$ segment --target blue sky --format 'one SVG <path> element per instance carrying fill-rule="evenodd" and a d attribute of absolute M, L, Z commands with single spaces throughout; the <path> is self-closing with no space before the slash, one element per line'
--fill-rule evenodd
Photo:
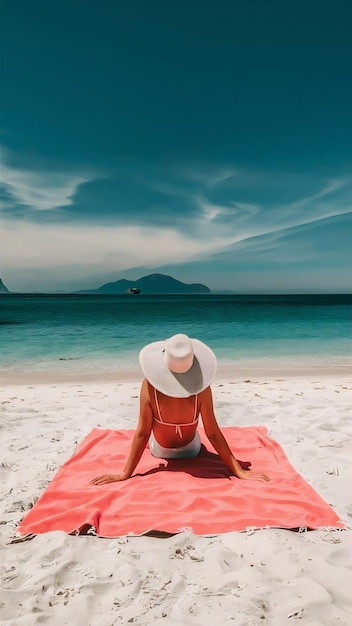
<path fill-rule="evenodd" d="M 163 272 L 186 282 L 203 282 L 213 290 L 230 290 L 241 293 L 352 292 L 352 40 L 350 33 L 352 6 L 349 1 L 285 0 L 120 0 L 14 0 L 2 3 L 0 136 L 1 150 L 1 278 L 12 291 L 48 291 L 93 288 L 120 278 L 136 279 L 148 273 Z"/>

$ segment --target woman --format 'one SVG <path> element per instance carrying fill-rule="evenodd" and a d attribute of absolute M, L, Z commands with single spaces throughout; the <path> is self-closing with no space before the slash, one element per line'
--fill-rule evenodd
<path fill-rule="evenodd" d="M 148 443 L 152 455 L 159 458 L 186 458 L 198 456 L 201 448 L 201 443 L 197 427 L 200 414 L 205 432 L 209 440 L 223 461 L 237 478 L 253 480 L 270 480 L 264 473 L 243 469 L 232 453 L 219 427 L 214 413 L 212 395 L 210 385 L 216 375 L 217 363 L 215 355 L 211 349 L 199 340 L 190 338 L 183 334 L 178 334 L 165 341 L 154 342 L 144 347 L 140 353 L 140 362 L 145 378 L 142 384 L 140 396 L 140 410 L 139 419 L 127 461 L 121 473 L 115 474 L 104 474 L 93 479 L 91 483 L 96 485 L 125 480 L 131 477 Z"/>

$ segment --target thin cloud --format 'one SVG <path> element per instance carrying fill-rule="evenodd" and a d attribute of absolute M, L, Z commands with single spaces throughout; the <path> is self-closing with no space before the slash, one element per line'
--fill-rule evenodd
<path fill-rule="evenodd" d="M 41 211 L 53 210 L 60 206 L 67 206 L 72 205 L 74 196 L 79 186 L 89 180 L 82 176 L 57 173 L 48 173 L 44 174 L 11 168 L 5 165 L 2 168 L 2 183 L 11 195 L 15 203 L 29 206 L 32 210 Z"/>
<path fill-rule="evenodd" d="M 227 241 L 233 232 L 233 244 L 245 242 L 254 238 L 281 232 L 291 228 L 297 228 L 329 218 L 350 213 L 351 209 L 352 190 L 350 178 L 333 180 L 322 184 L 322 188 L 313 195 L 305 196 L 295 202 L 276 206 L 263 206 L 240 202 L 235 200 L 225 205 L 209 202 L 203 196 L 197 199 L 202 213 L 203 221 L 201 228 L 202 237 L 209 230 L 216 236 L 226 235 Z M 349 201 L 334 194 L 343 189 L 348 190 Z M 234 190 L 233 195 L 237 195 Z"/>
<path fill-rule="evenodd" d="M 309 204 L 313 203 L 317 200 L 325 197 L 330 195 L 336 191 L 351 184 L 349 178 L 342 179 L 332 180 L 328 181 L 321 190 L 314 194 L 303 198 L 297 201 L 290 204 L 286 205 L 286 209 L 299 209 L 304 207 Z"/>
<path fill-rule="evenodd" d="M 9 164 L 8 152 L 2 148 L 1 153 L 1 184 L 5 192 L 8 199 L 2 203 L 2 209 L 10 208 L 11 200 L 13 204 L 20 205 L 24 205 L 34 211 L 51 211 L 60 207 L 72 205 L 79 186 L 91 180 L 90 175 L 74 172 L 43 171 L 37 171 L 33 169 L 20 167 L 15 167 Z"/>

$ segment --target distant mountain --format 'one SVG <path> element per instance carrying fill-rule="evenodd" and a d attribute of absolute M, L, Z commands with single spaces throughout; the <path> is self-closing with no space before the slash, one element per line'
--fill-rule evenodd
<path fill-rule="evenodd" d="M 4 284 L 1 278 L 0 281 L 0 293 L 10 293 L 6 286 Z"/>
<path fill-rule="evenodd" d="M 202 284 L 187 284 L 166 275 L 156 273 L 141 278 L 136 281 L 131 281 L 124 279 L 119 280 L 115 282 L 106 283 L 99 288 L 94 290 L 82 290 L 74 293 L 87 294 L 124 294 L 129 293 L 133 289 L 140 290 L 140 294 L 193 294 L 210 293 L 210 289 L 206 286 Z"/>

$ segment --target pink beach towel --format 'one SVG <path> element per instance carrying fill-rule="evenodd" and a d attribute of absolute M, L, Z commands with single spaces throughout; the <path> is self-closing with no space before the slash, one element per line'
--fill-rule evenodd
<path fill-rule="evenodd" d="M 127 481 L 97 486 L 90 485 L 91 478 L 103 473 L 119 472 L 123 467 L 130 448 L 133 430 L 106 430 L 94 429 L 81 443 L 73 457 L 62 466 L 46 490 L 18 527 L 22 536 L 60 530 L 67 532 L 86 532 L 91 526 L 99 536 L 112 537 L 128 534 L 142 534 L 154 530 L 174 534 L 188 527 L 198 534 L 215 534 L 245 530 L 249 527 L 277 527 L 289 529 L 304 527 L 314 529 L 324 526 L 344 528 L 336 513 L 292 467 L 278 443 L 269 437 L 264 427 L 232 427 L 222 429 L 230 447 L 243 466 L 264 471 L 272 477 L 270 482 L 240 480 L 233 476 L 215 452 L 201 429 L 202 450 L 198 457 L 191 459 L 164 460 L 154 458 L 147 447 L 134 475 Z"/>

